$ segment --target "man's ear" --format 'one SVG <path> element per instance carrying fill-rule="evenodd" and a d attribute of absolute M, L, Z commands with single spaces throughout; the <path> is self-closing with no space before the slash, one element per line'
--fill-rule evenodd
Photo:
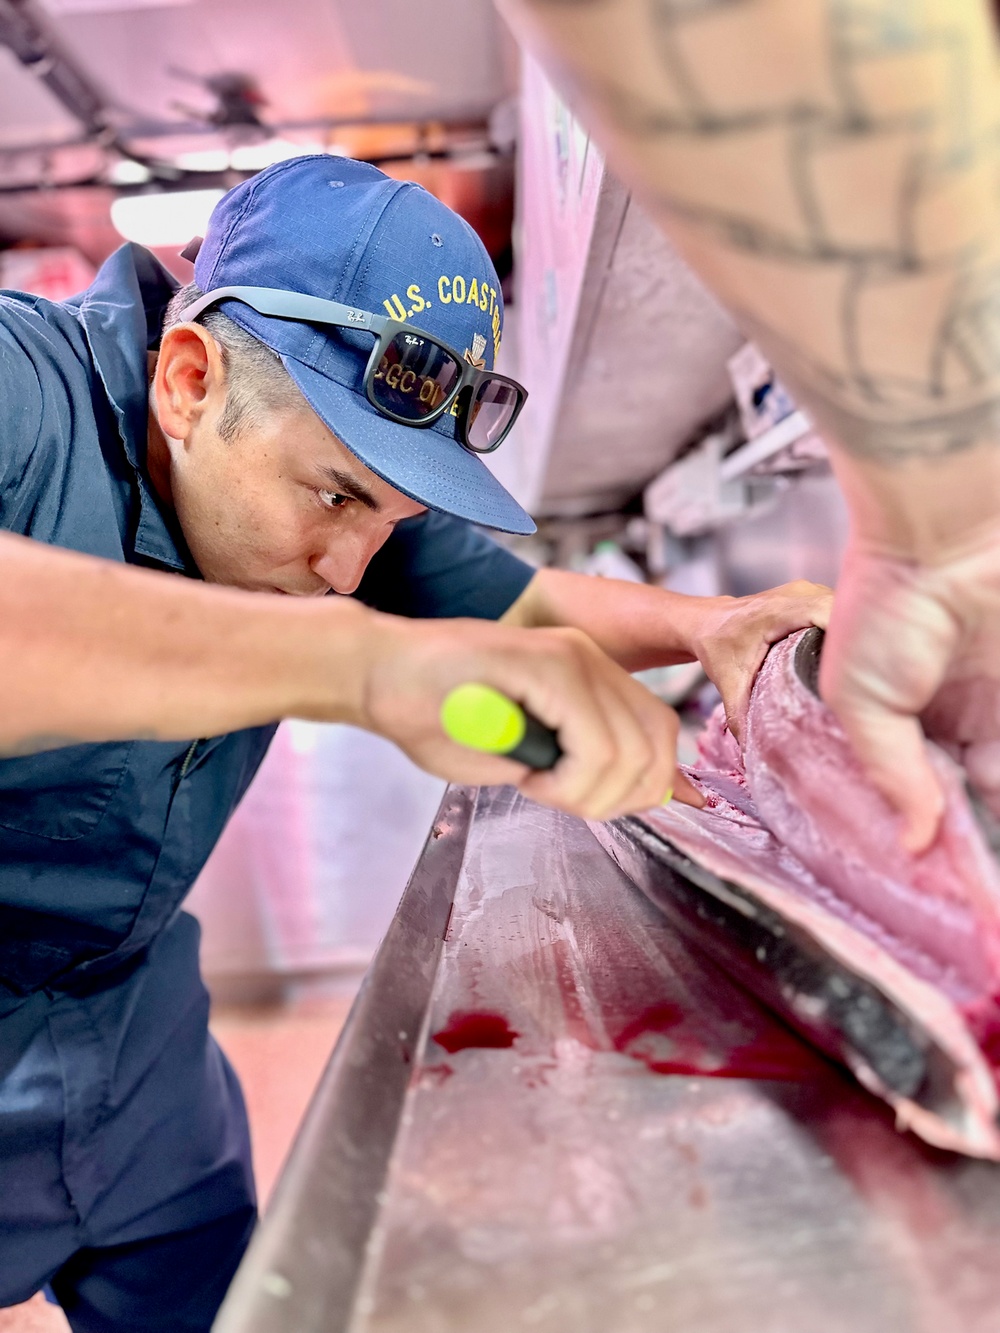
<path fill-rule="evenodd" d="M 200 325 L 188 323 L 171 327 L 164 333 L 157 359 L 153 385 L 157 419 L 164 434 L 177 440 L 186 441 L 195 425 L 206 415 L 216 417 L 223 410 L 226 392 L 225 369 L 219 347 L 209 332 Z"/>

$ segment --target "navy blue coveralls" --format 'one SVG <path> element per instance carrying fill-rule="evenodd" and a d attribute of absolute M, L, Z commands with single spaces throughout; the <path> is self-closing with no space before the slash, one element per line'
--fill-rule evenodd
<path fill-rule="evenodd" d="M 202 740 L 72 745 L 0 761 L 0 1305 L 17 1303 L 50 1283 L 78 1333 L 207 1330 L 250 1233 L 256 1210 L 245 1113 L 236 1077 L 207 1030 L 207 997 L 198 972 L 198 924 L 179 907 L 264 756 L 274 728 L 262 727 Z M 148 251 L 127 245 L 110 258 L 83 296 L 62 304 L 7 291 L 0 298 L 0 527 L 63 547 L 194 578 L 197 572 L 171 514 L 159 506 L 145 472 L 148 348 L 155 348 L 174 282 Z M 402 525 L 371 564 L 358 595 L 383 610 L 405 615 L 499 617 L 527 585 L 533 570 L 458 520 L 432 513 Z"/>

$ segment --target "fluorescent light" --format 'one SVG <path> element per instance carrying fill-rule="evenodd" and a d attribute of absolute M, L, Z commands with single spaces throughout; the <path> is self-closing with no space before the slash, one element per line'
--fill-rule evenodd
<path fill-rule="evenodd" d="M 141 163 L 131 159 L 123 158 L 113 163 L 108 176 L 113 185 L 127 185 L 146 184 L 151 178 L 151 171 Z"/>
<path fill-rule="evenodd" d="M 187 191 L 171 191 L 119 197 L 111 204 L 111 220 L 116 229 L 125 239 L 149 246 L 183 245 L 197 235 L 204 235 L 210 214 L 225 192 L 219 188 Z"/>
<path fill-rule="evenodd" d="M 195 172 L 222 172 L 228 169 L 240 171 L 257 171 L 280 162 L 300 156 L 328 152 L 321 143 L 297 143 L 278 138 L 270 138 L 261 142 L 239 146 L 232 149 L 218 148 L 200 150 L 181 153 L 171 160 L 181 170 Z"/>
<path fill-rule="evenodd" d="M 230 154 L 226 148 L 221 149 L 208 149 L 179 153 L 173 160 L 173 164 L 183 171 L 223 172 L 230 167 Z"/>
<path fill-rule="evenodd" d="M 233 169 L 243 171 L 257 171 L 277 163 L 306 155 L 326 153 L 322 144 L 297 143 L 279 138 L 271 138 L 260 143 L 243 145 L 232 149 L 230 164 Z"/>

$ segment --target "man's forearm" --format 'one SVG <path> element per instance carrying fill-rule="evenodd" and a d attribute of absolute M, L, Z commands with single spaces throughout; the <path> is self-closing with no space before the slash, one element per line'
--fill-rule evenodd
<path fill-rule="evenodd" d="M 985 0 L 837 3 L 833 0 L 499 0 L 597 133 L 615 169 L 632 184 L 687 258 L 736 314 L 817 420 L 833 447 L 859 535 L 875 544 L 919 559 L 950 548 L 1000 514 L 1000 191 L 1000 96 L 993 25 Z"/>
<path fill-rule="evenodd" d="M 628 671 L 695 660 L 698 629 L 704 623 L 707 606 L 732 599 L 713 599 L 684 596 L 647 585 L 586 575 L 550 568 L 539 570 L 523 594 L 503 617 L 505 623 L 531 628 L 572 627 L 586 632 L 606 654 Z"/>
<path fill-rule="evenodd" d="M 0 712 L 0 754 L 13 755 L 65 744 L 136 737 L 183 739 L 267 723 L 289 715 L 356 721 L 362 710 L 358 644 L 370 612 L 345 598 L 310 601 L 217 588 L 168 575 L 113 564 L 0 533 L 0 675 L 5 703 Z"/>

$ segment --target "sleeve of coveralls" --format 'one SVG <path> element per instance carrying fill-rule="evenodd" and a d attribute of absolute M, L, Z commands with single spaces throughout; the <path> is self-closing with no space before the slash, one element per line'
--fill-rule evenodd
<path fill-rule="evenodd" d="M 370 564 L 355 595 L 369 606 L 384 612 L 416 618 L 444 618 L 467 617 L 497 620 L 516 601 L 533 577 L 535 569 L 461 519 L 432 511 L 401 523 Z"/>
<path fill-rule="evenodd" d="M 22 470 L 35 448 L 41 428 L 43 412 L 42 392 L 39 377 L 33 359 L 16 335 L 16 321 L 11 321 L 0 297 L 0 526 L 7 526 L 7 497 L 11 486 L 16 484 Z"/>

